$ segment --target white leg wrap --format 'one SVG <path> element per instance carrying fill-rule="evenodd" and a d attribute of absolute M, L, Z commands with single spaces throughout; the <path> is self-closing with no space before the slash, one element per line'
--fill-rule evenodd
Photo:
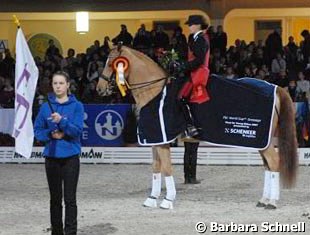
<path fill-rule="evenodd" d="M 266 199 L 270 199 L 270 188 L 271 190 L 270 186 L 271 176 L 271 172 L 266 170 L 265 173 L 264 185 L 263 198 Z"/>
<path fill-rule="evenodd" d="M 153 173 L 152 186 L 151 196 L 157 198 L 160 196 L 161 192 L 161 173 Z"/>
<path fill-rule="evenodd" d="M 169 200 L 165 199 L 164 198 L 161 204 L 160 203 L 160 208 L 165 209 L 173 209 L 173 202 Z"/>
<path fill-rule="evenodd" d="M 173 176 L 167 176 L 169 177 L 165 177 L 165 180 L 167 192 L 166 198 L 171 201 L 173 201 L 174 200 L 176 196 L 176 192 L 174 180 Z"/>
<path fill-rule="evenodd" d="M 157 200 L 155 198 L 151 198 L 149 197 L 144 201 L 143 206 L 145 207 L 156 208 L 157 206 Z"/>
<path fill-rule="evenodd" d="M 279 200 L 280 192 L 280 185 L 279 172 L 271 172 L 270 183 L 270 199 L 273 200 Z"/>

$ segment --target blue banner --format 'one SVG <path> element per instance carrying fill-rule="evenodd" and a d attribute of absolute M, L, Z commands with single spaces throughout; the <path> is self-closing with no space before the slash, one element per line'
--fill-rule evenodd
<path fill-rule="evenodd" d="M 104 105 L 84 105 L 85 112 L 84 115 L 84 121 L 83 134 L 81 139 L 82 143 L 82 146 L 123 146 L 123 138 L 122 134 L 127 118 L 127 114 L 131 107 L 131 104 L 119 104 L 115 105 L 111 104 Z"/>

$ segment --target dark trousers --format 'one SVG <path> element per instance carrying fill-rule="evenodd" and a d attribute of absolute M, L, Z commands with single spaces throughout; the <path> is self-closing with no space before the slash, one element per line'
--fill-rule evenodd
<path fill-rule="evenodd" d="M 52 235 L 77 235 L 77 213 L 76 194 L 77 186 L 79 175 L 80 161 L 77 156 L 71 156 L 73 157 L 63 159 L 55 158 L 46 158 L 45 163 L 46 173 L 49 187 L 50 195 L 50 216 L 52 231 Z M 62 195 L 64 195 L 65 211 L 65 227 L 63 230 L 62 209 Z"/>
<path fill-rule="evenodd" d="M 196 180 L 196 176 L 197 158 L 197 154 L 199 143 L 199 142 L 196 143 L 184 142 L 185 149 L 184 156 L 184 171 L 185 181 L 187 182 L 193 180 L 191 179 Z"/>

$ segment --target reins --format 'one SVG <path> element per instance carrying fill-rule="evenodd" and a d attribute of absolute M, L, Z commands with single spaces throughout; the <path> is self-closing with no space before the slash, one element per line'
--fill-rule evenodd
<path fill-rule="evenodd" d="M 157 83 L 163 80 L 167 80 L 168 78 L 169 77 L 166 77 L 162 78 L 146 82 L 137 83 L 131 84 L 129 84 L 129 90 L 134 90 L 146 87 Z M 132 86 L 138 86 L 133 88 L 132 87 Z"/>

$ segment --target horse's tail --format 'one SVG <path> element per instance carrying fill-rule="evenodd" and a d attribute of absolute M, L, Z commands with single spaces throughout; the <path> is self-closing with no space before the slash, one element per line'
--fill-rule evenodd
<path fill-rule="evenodd" d="M 278 126 L 279 135 L 278 148 L 279 146 L 280 165 L 281 179 L 284 187 L 290 188 L 295 185 L 298 164 L 297 143 L 295 121 L 295 110 L 291 99 L 287 91 L 282 88 L 278 87 L 277 89 L 280 100 L 279 125 Z"/>

